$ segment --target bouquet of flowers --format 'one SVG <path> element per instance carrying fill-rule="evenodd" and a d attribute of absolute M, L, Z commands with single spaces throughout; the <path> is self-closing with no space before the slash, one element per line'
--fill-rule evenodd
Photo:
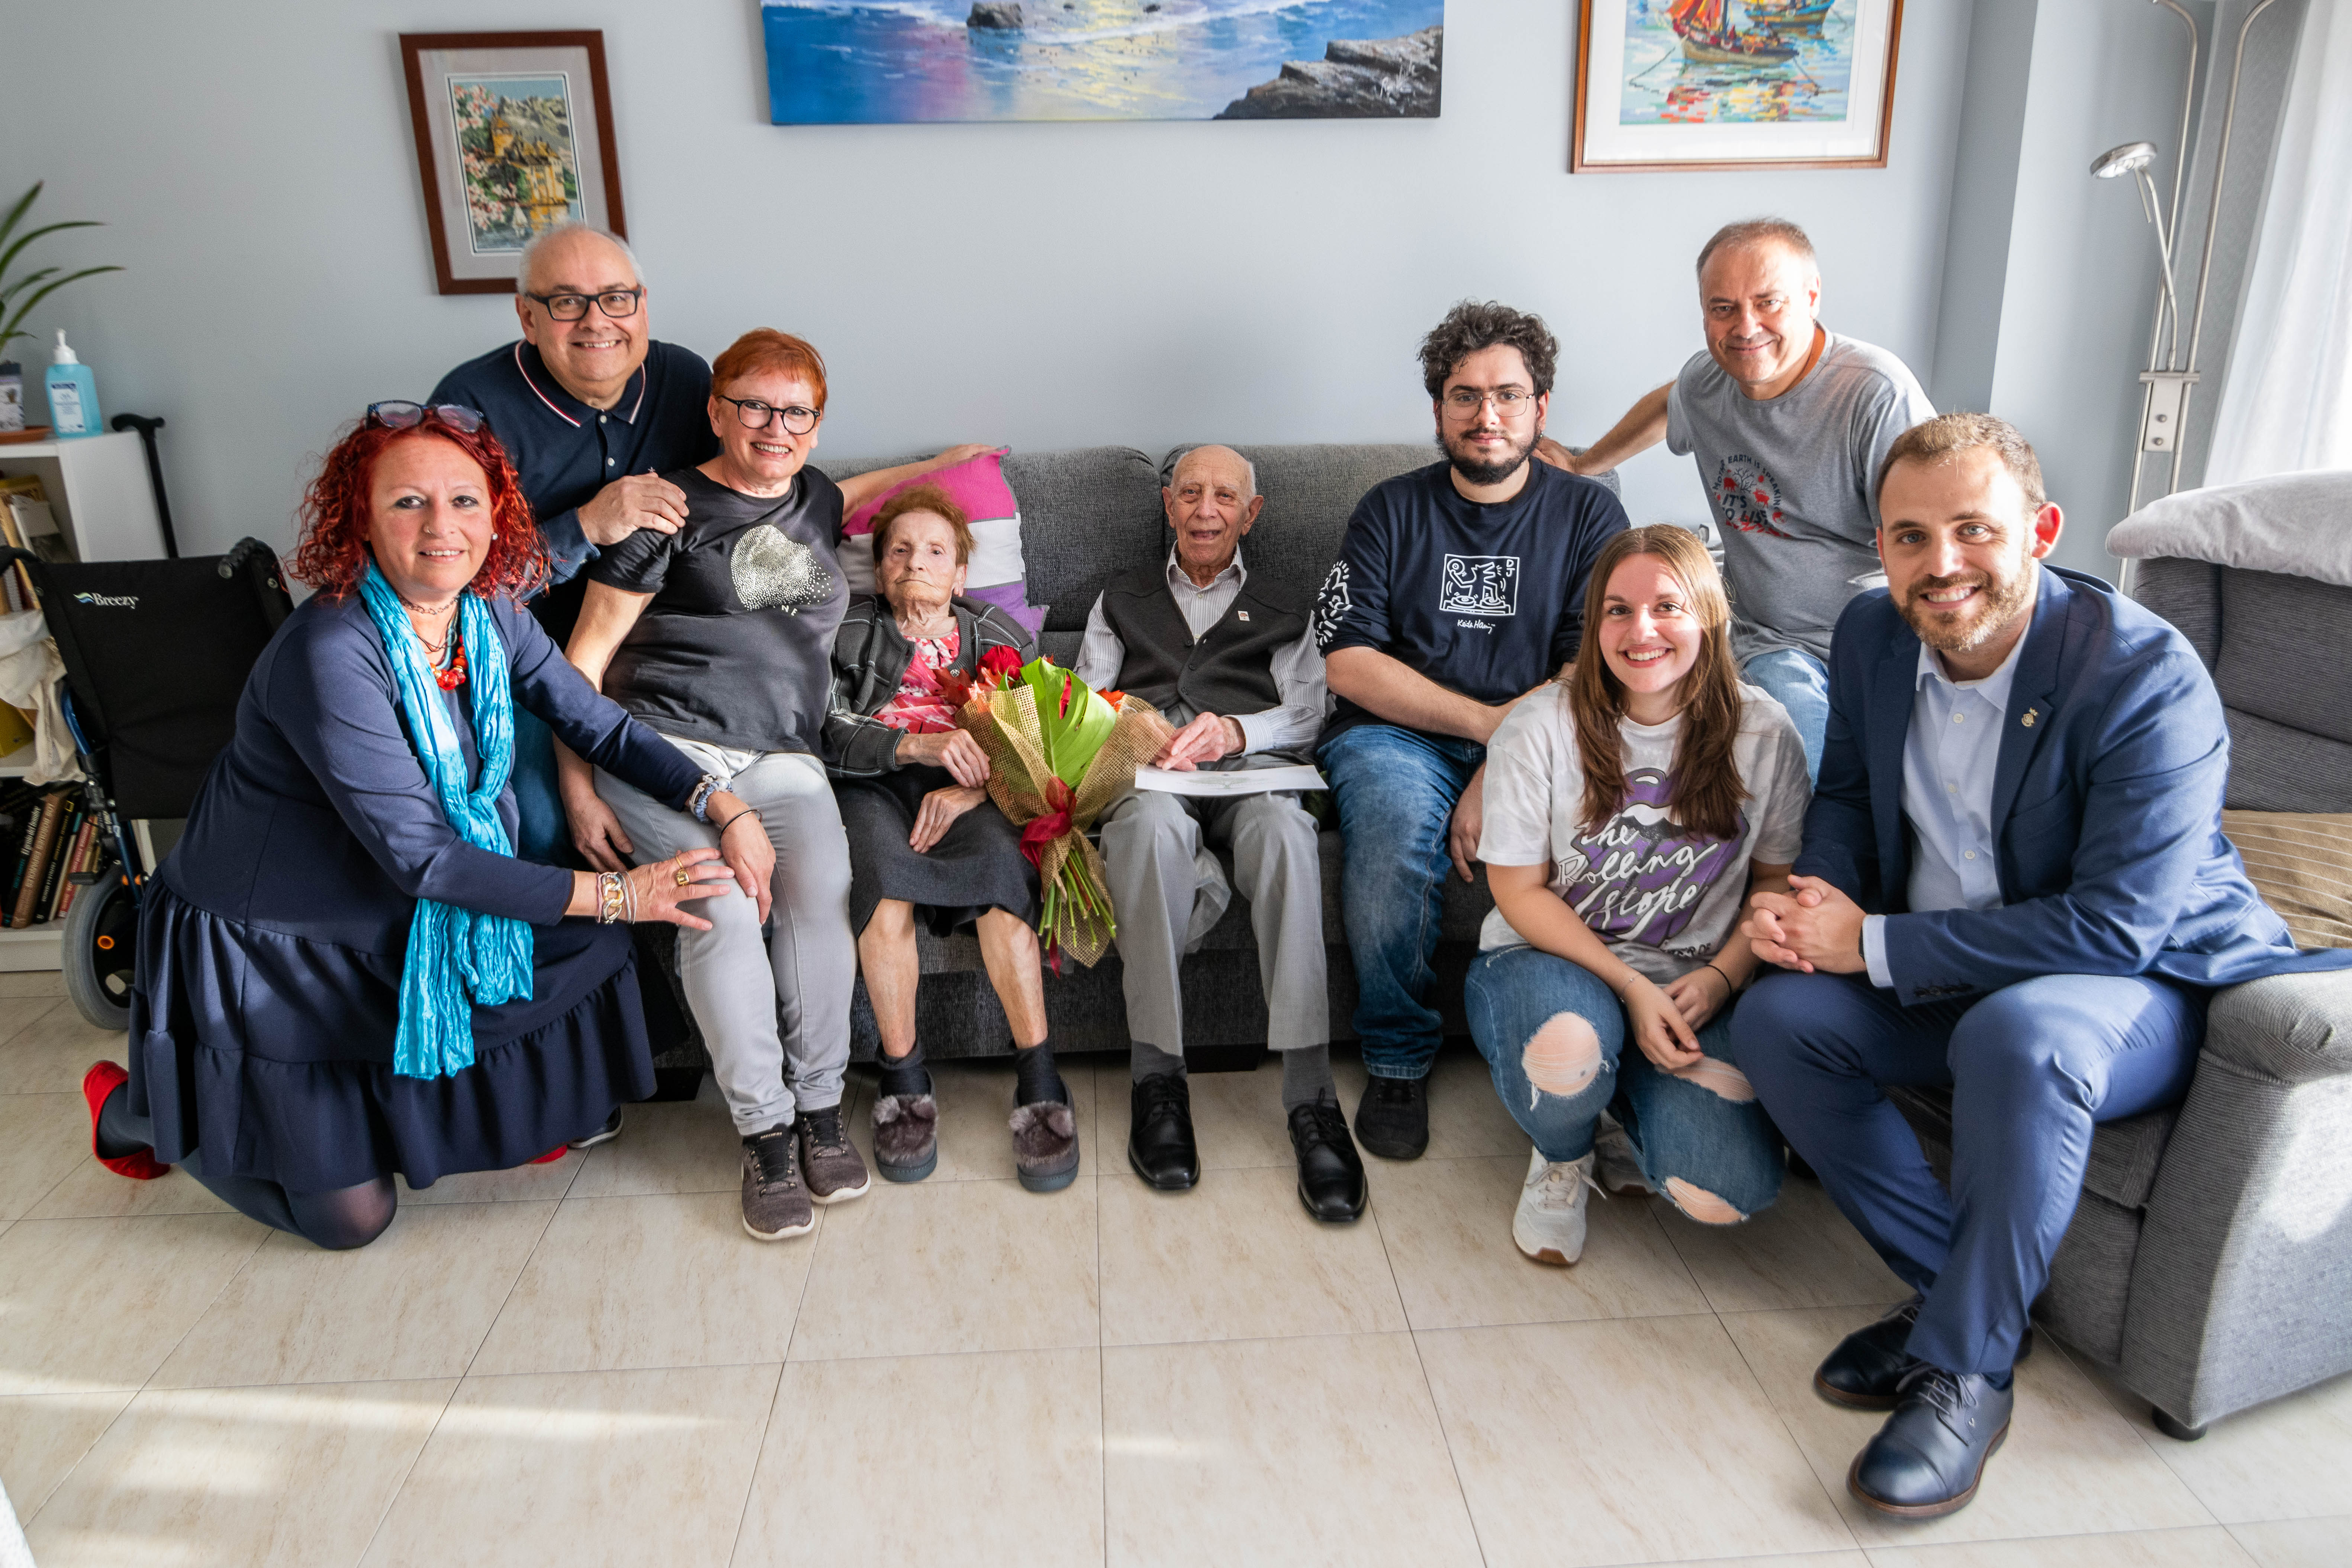
<path fill-rule="evenodd" d="M 991 760 L 990 797 L 1022 832 L 1022 853 L 1038 868 L 1043 890 L 1042 936 L 1057 966 L 1063 952 L 1089 967 L 1108 949 L 1115 931 L 1100 854 L 1087 835 L 1102 810 L 1133 784 L 1137 770 L 1160 752 L 1172 731 L 1165 719 L 1148 703 L 1117 691 L 1097 693 L 1069 672 L 1042 657 L 1024 666 L 1011 648 L 997 647 L 983 656 L 977 677 L 970 680 L 944 672 L 942 683 L 960 728 L 973 736 Z"/>

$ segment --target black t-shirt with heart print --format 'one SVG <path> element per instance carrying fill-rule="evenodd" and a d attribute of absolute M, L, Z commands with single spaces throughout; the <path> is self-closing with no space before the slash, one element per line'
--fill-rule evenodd
<path fill-rule="evenodd" d="M 688 520 L 674 535 L 644 529 L 604 551 L 586 571 L 591 580 L 627 593 L 654 595 L 610 662 L 603 689 L 639 720 L 659 732 L 745 751 L 822 753 L 822 727 L 831 690 L 830 648 L 845 607 L 846 589 L 836 558 L 844 510 L 842 491 L 824 473 L 803 467 L 783 498 L 755 498 L 720 485 L 691 468 L 661 476 L 685 492 Z"/>

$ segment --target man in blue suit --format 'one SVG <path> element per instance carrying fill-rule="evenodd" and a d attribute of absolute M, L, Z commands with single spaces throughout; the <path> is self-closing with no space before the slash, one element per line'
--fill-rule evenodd
<path fill-rule="evenodd" d="M 2092 577 L 2042 564 L 2063 526 L 2031 447 L 2012 426 L 1987 416 L 1954 414 L 1926 421 L 1897 439 L 1879 470 L 1877 544 L 1889 584 L 1852 602 L 1833 634 L 1825 756 L 1789 895 L 1759 894 L 1743 929 L 1777 971 L 1752 988 L 1732 1022 L 1738 1059 L 1766 1107 L 1847 1216 L 1917 1296 L 1843 1342 L 1816 1372 L 1815 1390 L 1838 1404 L 1893 1412 L 1849 1471 L 1849 1488 L 1866 1505 L 1900 1517 L 1934 1517 L 1966 1505 L 2011 1421 L 2012 1363 L 2078 1198 L 2095 1122 L 2138 1114 L 2181 1098 L 2193 1070 L 2210 989 L 2290 970 L 2352 966 L 2352 952 L 2298 954 L 2219 829 L 2230 748 L 2220 699 L 2192 647 L 2173 627 Z M 1948 1194 L 1882 1085 L 1946 1086 L 1952 1091 L 1954 1146 Z"/>

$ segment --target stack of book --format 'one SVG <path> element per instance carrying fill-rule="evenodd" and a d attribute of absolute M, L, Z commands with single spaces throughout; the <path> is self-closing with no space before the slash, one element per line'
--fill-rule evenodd
<path fill-rule="evenodd" d="M 89 814 L 79 784 L 31 785 L 15 779 L 0 788 L 0 851 L 14 847 L 7 892 L 0 903 L 0 922 L 9 929 L 21 929 L 65 917 L 82 885 L 73 880 L 75 875 L 97 870 L 107 848 L 97 837 L 97 823 Z"/>
<path fill-rule="evenodd" d="M 72 559 L 37 475 L 0 476 L 0 542 L 33 552 L 52 563 Z M 20 564 L 0 574 L 0 608 L 12 613 L 37 607 L 29 573 Z"/>

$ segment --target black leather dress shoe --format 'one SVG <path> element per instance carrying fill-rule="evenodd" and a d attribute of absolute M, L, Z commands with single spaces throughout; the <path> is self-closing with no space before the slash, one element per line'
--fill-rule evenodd
<path fill-rule="evenodd" d="M 1955 1511 L 1973 1500 L 1989 1458 L 2006 1437 L 2013 1411 L 2013 1389 L 1996 1389 L 1982 1374 L 1955 1373 L 1922 1362 L 1904 1380 L 1898 1404 L 1879 1432 L 1854 1459 L 1847 1476 L 1850 1491 L 1864 1504 L 1885 1514 L 1910 1519 L 1936 1518 Z"/>
<path fill-rule="evenodd" d="M 1395 1079 L 1370 1076 L 1356 1113 L 1355 1136 L 1364 1149 L 1385 1159 L 1415 1160 L 1425 1151 L 1428 1142 L 1427 1079 Z"/>
<path fill-rule="evenodd" d="M 1923 1297 L 1915 1295 L 1883 1318 L 1846 1336 L 1817 1369 L 1813 1384 L 1820 1396 L 1853 1409 L 1890 1410 L 1897 1405 L 1902 1380 L 1922 1363 L 1904 1350 L 1923 1304 Z M 2032 1352 L 2032 1329 L 2026 1328 L 2014 1358 L 2021 1362 Z"/>
<path fill-rule="evenodd" d="M 1131 1092 L 1131 1119 L 1128 1157 L 1136 1173 L 1153 1186 L 1164 1190 L 1186 1190 L 1197 1184 L 1200 1167 L 1190 1110 L 1189 1087 L 1181 1074 L 1152 1075 L 1134 1084 Z"/>
<path fill-rule="evenodd" d="M 1297 1194 L 1308 1213 L 1318 1221 L 1353 1222 L 1363 1214 L 1368 1199 L 1365 1173 L 1344 1117 L 1335 1104 L 1320 1102 L 1293 1108 L 1288 1114 L 1288 1131 L 1298 1162 Z"/>

